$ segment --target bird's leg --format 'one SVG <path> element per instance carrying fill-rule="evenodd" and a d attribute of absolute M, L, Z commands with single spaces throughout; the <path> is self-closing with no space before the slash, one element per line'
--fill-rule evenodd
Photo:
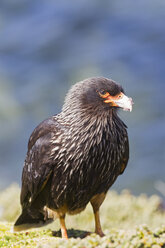
<path fill-rule="evenodd" d="M 59 217 L 60 221 L 61 230 L 62 238 L 68 239 L 67 231 L 65 223 L 65 214 Z"/>
<path fill-rule="evenodd" d="M 102 230 L 100 220 L 99 209 L 101 205 L 105 198 L 105 194 L 103 193 L 101 194 L 96 195 L 90 200 L 92 201 L 90 201 L 93 208 L 94 215 L 95 219 L 95 232 L 101 237 L 105 236 L 104 235 L 103 231 Z"/>
<path fill-rule="evenodd" d="M 100 221 L 99 210 L 95 211 L 97 212 L 94 211 L 95 223 L 95 233 L 99 235 L 101 237 L 105 236 L 102 230 Z"/>

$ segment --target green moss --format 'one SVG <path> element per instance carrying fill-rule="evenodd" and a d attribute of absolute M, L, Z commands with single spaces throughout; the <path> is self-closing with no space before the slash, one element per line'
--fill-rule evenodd
<path fill-rule="evenodd" d="M 39 229 L 33 229 L 28 231 L 17 233 L 11 233 L 10 231 L 13 225 L 13 222 L 19 214 L 20 210 L 19 198 L 20 190 L 17 185 L 13 185 L 4 191 L 0 193 L 0 206 L 1 210 L 0 221 L 0 247 L 13 247 L 18 248 L 27 247 L 31 248 L 36 247 L 40 248 L 57 247 L 65 247 L 70 248 L 87 247 L 91 248 L 95 247 L 128 248 L 161 248 L 159 247 L 165 248 L 165 212 L 161 207 L 162 203 L 160 198 L 157 196 L 148 197 L 144 195 L 136 197 L 132 195 L 127 191 L 123 191 L 120 195 L 112 191 L 108 194 L 106 199 L 101 208 L 101 220 L 104 232 L 107 235 L 101 239 L 98 235 L 91 233 L 94 229 L 94 221 L 91 207 L 88 205 L 85 211 L 78 215 L 74 216 L 68 216 L 66 219 L 66 224 L 68 228 L 68 234 L 70 238 L 69 240 L 64 240 L 60 238 L 59 224 L 58 219 L 52 224 Z"/>

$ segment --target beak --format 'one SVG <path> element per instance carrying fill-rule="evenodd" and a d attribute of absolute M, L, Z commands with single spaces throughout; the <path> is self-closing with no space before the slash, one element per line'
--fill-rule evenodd
<path fill-rule="evenodd" d="M 114 102 L 116 106 L 119 106 L 117 107 L 123 108 L 124 111 L 130 111 L 131 113 L 132 109 L 133 102 L 132 98 L 127 97 L 126 95 L 122 94 L 120 98 L 116 99 L 113 99 Z"/>

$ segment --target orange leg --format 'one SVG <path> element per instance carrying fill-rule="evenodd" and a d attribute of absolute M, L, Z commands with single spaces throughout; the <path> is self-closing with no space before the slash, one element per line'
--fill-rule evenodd
<path fill-rule="evenodd" d="M 65 215 L 61 216 L 60 215 L 60 220 L 61 230 L 62 238 L 68 239 L 67 231 L 65 223 Z"/>
<path fill-rule="evenodd" d="M 101 237 L 105 236 L 102 230 L 100 221 L 99 210 L 95 211 L 97 212 L 94 211 L 95 223 L 95 232 Z"/>
<path fill-rule="evenodd" d="M 100 193 L 102 194 L 98 194 L 93 197 L 90 202 L 91 202 L 91 206 L 92 204 L 95 220 L 95 232 L 102 237 L 104 236 L 104 234 L 102 230 L 100 220 L 99 209 L 101 205 L 104 200 L 106 195 L 105 193 Z"/>

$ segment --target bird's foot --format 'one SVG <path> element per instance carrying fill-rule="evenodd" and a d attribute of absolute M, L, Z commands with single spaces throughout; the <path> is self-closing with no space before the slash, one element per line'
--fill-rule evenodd
<path fill-rule="evenodd" d="M 66 230 L 61 230 L 63 240 L 64 239 L 68 239 L 68 235 Z"/>
<path fill-rule="evenodd" d="M 99 235 L 100 237 L 104 237 L 105 235 L 101 229 L 97 230 L 95 230 L 95 233 Z"/>

